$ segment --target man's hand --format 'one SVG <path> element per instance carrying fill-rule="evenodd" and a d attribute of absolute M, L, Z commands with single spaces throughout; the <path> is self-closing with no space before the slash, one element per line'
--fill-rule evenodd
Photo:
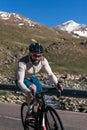
<path fill-rule="evenodd" d="M 34 98 L 34 97 L 31 91 L 28 93 L 29 100 L 30 98 L 31 102 Z"/>
<path fill-rule="evenodd" d="M 59 92 L 63 91 L 63 87 L 58 83 L 57 84 L 57 89 Z"/>

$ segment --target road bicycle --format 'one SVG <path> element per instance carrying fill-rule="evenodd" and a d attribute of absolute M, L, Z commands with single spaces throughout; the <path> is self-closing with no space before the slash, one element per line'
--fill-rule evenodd
<path fill-rule="evenodd" d="M 40 110 L 37 110 L 37 116 L 35 118 L 35 122 L 30 122 L 26 124 L 25 122 L 26 116 L 26 114 L 28 110 L 28 105 L 25 101 L 21 106 L 21 118 L 24 129 L 25 130 L 64 130 L 63 124 L 60 117 L 56 111 L 52 106 L 48 105 L 47 104 L 45 100 L 44 95 L 45 95 L 50 92 L 51 94 L 54 88 L 48 88 L 50 89 L 43 90 L 39 92 L 36 93 L 41 94 L 41 98 L 40 98 L 42 102 L 42 105 Z M 39 97 L 35 98 L 35 102 L 36 100 L 38 104 L 38 109 L 39 107 L 38 98 Z M 34 104 L 34 100 L 33 103 Z"/>

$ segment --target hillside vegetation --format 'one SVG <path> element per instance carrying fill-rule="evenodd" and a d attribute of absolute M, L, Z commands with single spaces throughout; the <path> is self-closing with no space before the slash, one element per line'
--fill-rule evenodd
<path fill-rule="evenodd" d="M 64 72 L 75 74 L 86 74 L 87 72 L 87 46 L 86 44 L 82 44 L 80 43 L 84 43 L 85 40 L 87 40 L 87 38 L 80 38 L 78 39 L 74 38 L 73 39 L 71 35 L 65 32 L 59 31 L 61 30 L 56 30 L 52 28 L 49 28 L 45 26 L 44 25 L 33 28 L 21 27 L 15 26 L 17 25 L 7 24 L 7 23 L 0 20 L 0 76 L 5 77 L 11 77 L 13 78 L 14 76 L 17 64 L 17 62 L 19 59 L 19 58 L 28 53 L 28 47 L 30 43 L 35 40 L 36 41 L 42 43 L 42 46 L 43 44 L 45 48 L 45 52 L 44 54 L 48 60 L 54 72 L 59 73 L 66 73 Z"/>

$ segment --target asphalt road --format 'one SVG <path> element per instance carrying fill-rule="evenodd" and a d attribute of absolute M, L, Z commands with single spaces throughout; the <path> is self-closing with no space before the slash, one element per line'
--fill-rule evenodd
<path fill-rule="evenodd" d="M 20 117 L 20 110 L 21 106 L 19 105 L 14 104 L 10 104 L 0 103 L 0 130 L 23 130 L 23 129 Z M 58 111 L 59 114 L 64 125 L 65 130 L 87 130 L 87 113 L 81 113 L 66 111 Z"/>

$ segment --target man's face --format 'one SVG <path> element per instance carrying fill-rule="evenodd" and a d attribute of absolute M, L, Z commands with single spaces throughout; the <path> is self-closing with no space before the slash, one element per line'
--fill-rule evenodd
<path fill-rule="evenodd" d="M 42 54 L 31 54 L 31 57 L 34 64 L 38 64 L 42 57 Z"/>

